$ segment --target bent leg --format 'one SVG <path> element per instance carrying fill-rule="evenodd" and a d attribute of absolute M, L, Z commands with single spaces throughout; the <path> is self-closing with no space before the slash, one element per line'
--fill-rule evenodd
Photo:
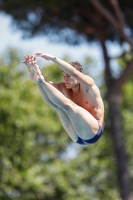
<path fill-rule="evenodd" d="M 69 118 L 65 112 L 63 111 L 65 110 L 59 109 L 58 112 L 57 112 L 61 121 L 62 125 L 68 134 L 71 139 L 75 142 L 78 140 L 78 136 L 73 127 Z"/>
<path fill-rule="evenodd" d="M 97 121 L 89 112 L 82 108 L 77 105 L 70 100 L 68 99 L 60 92 L 50 84 L 41 80 L 39 80 L 41 85 L 46 92 L 49 98 L 58 108 L 62 109 L 67 116 L 74 130 L 77 134 L 77 135 L 83 139 L 89 139 L 93 137 L 97 132 L 99 127 Z M 64 120 L 61 118 L 59 119 L 62 119 L 62 125 Z"/>
<path fill-rule="evenodd" d="M 59 117 L 64 128 L 70 137 L 74 142 L 76 142 L 78 138 L 78 136 L 74 129 L 73 128 L 71 122 L 68 117 L 66 113 L 60 108 L 51 101 L 45 91 L 40 84 L 39 86 L 38 84 L 38 88 L 40 91 L 41 95 L 43 99 L 46 103 L 54 108 L 59 116 Z"/>
<path fill-rule="evenodd" d="M 84 108 L 80 107 L 73 102 L 69 99 L 64 96 L 64 95 L 48 82 L 41 76 L 38 79 L 37 83 L 42 86 L 42 87 L 47 94 L 47 95 L 51 102 L 52 102 L 59 108 L 63 110 L 68 117 L 71 123 L 73 128 L 79 137 L 86 140 L 92 138 L 97 133 L 99 126 L 97 120 L 87 111 Z M 34 65 L 34 67 L 37 72 L 37 74 L 40 74 L 40 70 L 38 66 L 39 65 Z M 64 121 L 63 118 L 62 120 Z"/>
<path fill-rule="evenodd" d="M 51 106 L 55 109 L 57 110 L 58 108 L 58 106 L 53 103 L 49 98 L 47 94 L 41 85 L 37 84 L 39 85 L 37 85 L 43 99 L 47 104 Z"/>

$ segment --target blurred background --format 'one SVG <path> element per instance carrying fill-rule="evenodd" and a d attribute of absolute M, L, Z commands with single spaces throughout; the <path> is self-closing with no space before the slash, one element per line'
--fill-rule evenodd
<path fill-rule="evenodd" d="M 78 0 L 51 0 L 47 1 L 43 0 L 34 1 L 28 0 L 0 0 L 0 112 L 0 200 L 8 200 L 12 199 L 19 200 L 110 200 L 133 200 L 133 160 L 132 156 L 133 136 L 133 47 L 133 0 L 87 0 L 80 1 Z M 93 145 L 83 146 L 73 143 L 63 128 L 55 111 L 44 103 L 38 90 L 35 84 L 29 80 L 28 72 L 22 62 L 24 55 L 37 53 L 35 52 L 45 52 L 56 56 L 67 61 L 78 61 L 83 65 L 84 73 L 92 77 L 95 81 L 101 92 L 105 107 L 105 127 L 104 132 L 100 140 Z M 62 74 L 60 68 L 52 62 L 48 62 L 38 57 L 38 62 L 44 74 L 49 80 L 57 82 L 62 80 Z"/>

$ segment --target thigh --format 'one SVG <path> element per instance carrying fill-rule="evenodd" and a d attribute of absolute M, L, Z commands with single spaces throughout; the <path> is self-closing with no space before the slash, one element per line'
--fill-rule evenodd
<path fill-rule="evenodd" d="M 59 116 L 60 120 L 62 124 L 62 125 L 68 134 L 71 139 L 75 142 L 78 140 L 78 136 L 74 129 L 70 120 L 66 113 L 67 112 L 63 112 L 65 111 L 63 110 L 59 108 L 58 107 L 58 111 L 57 112 Z"/>
<path fill-rule="evenodd" d="M 77 105 L 69 99 L 67 98 L 59 91 L 50 84 L 48 83 L 43 83 L 42 81 L 42 86 L 49 98 L 58 108 L 63 110 L 66 114 L 68 117 L 73 128 L 77 134 L 77 135 L 83 139 L 89 139 L 93 137 L 97 132 L 99 127 L 97 121 L 89 112 Z"/>
<path fill-rule="evenodd" d="M 88 111 L 81 107 L 77 105 L 72 102 L 72 104 L 70 103 L 67 110 L 66 108 L 65 111 L 69 117 L 70 120 L 75 131 L 76 131 L 77 135 L 83 139 L 89 139 L 93 137 L 97 133 L 99 126 L 98 122 Z"/>
<path fill-rule="evenodd" d="M 38 84 L 38 88 L 44 101 L 49 105 L 55 109 L 57 111 L 58 110 L 58 106 L 52 102 L 49 98 L 47 94 L 41 85 Z"/>

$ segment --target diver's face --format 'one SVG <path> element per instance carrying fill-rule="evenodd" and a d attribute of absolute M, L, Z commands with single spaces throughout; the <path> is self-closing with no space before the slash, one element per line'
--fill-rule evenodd
<path fill-rule="evenodd" d="M 78 84 L 78 81 L 75 79 L 70 75 L 65 72 L 63 72 L 64 83 L 65 83 L 66 88 L 70 89 L 74 87 Z"/>

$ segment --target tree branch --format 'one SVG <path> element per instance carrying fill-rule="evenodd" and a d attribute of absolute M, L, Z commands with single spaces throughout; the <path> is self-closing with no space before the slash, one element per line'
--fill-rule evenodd
<path fill-rule="evenodd" d="M 115 12 L 116 16 L 118 20 L 118 24 L 119 30 L 120 33 L 123 38 L 123 40 L 124 38 L 126 42 L 127 41 L 131 46 L 133 50 L 133 41 L 125 34 L 124 27 L 124 21 L 122 13 L 119 5 L 117 0 L 110 0 L 112 6 Z"/>
<path fill-rule="evenodd" d="M 110 85 L 113 86 L 114 82 L 114 80 L 111 72 L 110 63 L 110 59 L 108 55 L 108 53 L 106 47 L 104 38 L 101 37 L 101 34 L 99 37 L 99 40 L 101 44 L 103 52 L 105 64 L 105 74 L 104 72 L 105 76 L 105 80 L 106 84 L 108 87 L 109 89 Z"/>
<path fill-rule="evenodd" d="M 119 21 L 118 24 L 115 18 L 114 18 L 108 10 L 107 11 L 105 7 L 104 9 L 104 5 L 103 7 L 102 4 L 97 0 L 90 0 L 91 4 L 95 7 L 96 10 L 98 10 L 98 12 L 108 20 L 117 31 L 119 31 L 120 34 L 123 39 L 129 43 L 132 49 L 133 49 L 133 41 L 126 35 L 124 31 L 124 27 L 122 26 L 121 28 L 119 25 Z M 116 8 L 120 10 L 120 8 L 118 7 Z M 119 12 L 119 16 L 116 17 L 120 17 L 120 13 Z"/>
<path fill-rule="evenodd" d="M 133 72 L 133 59 L 132 59 L 126 68 L 121 75 L 117 80 L 115 84 L 115 89 L 120 90 L 122 86 L 127 80 Z"/>
<path fill-rule="evenodd" d="M 119 5 L 117 0 L 110 0 L 110 2 L 114 10 L 119 23 L 119 25 L 122 29 L 124 26 L 124 21 L 122 13 Z"/>
<path fill-rule="evenodd" d="M 90 0 L 91 4 L 94 6 L 96 10 L 98 10 L 99 13 L 103 16 L 112 24 L 115 29 L 118 29 L 118 26 L 115 19 L 108 10 L 105 10 L 107 9 L 103 7 L 101 3 L 97 0 Z"/>
<path fill-rule="evenodd" d="M 88 21 L 87 23 L 82 21 L 80 23 L 80 21 L 75 23 L 75 21 L 70 20 L 72 19 L 68 20 L 67 18 L 67 23 L 65 20 L 63 21 L 60 14 L 58 13 L 52 12 L 48 12 L 43 16 L 42 21 L 42 23 L 45 24 L 45 20 L 47 21 L 51 21 L 53 25 L 57 25 L 58 23 L 59 27 L 64 28 L 70 28 L 74 30 L 79 32 L 80 33 L 85 34 L 83 33 L 88 34 L 94 34 L 94 36 L 97 31 L 98 33 L 97 27 L 96 27 L 90 23 Z M 56 21 L 55 22 L 54 18 L 55 17 L 56 17 Z M 51 15 L 54 16 L 52 19 L 51 16 Z"/>

